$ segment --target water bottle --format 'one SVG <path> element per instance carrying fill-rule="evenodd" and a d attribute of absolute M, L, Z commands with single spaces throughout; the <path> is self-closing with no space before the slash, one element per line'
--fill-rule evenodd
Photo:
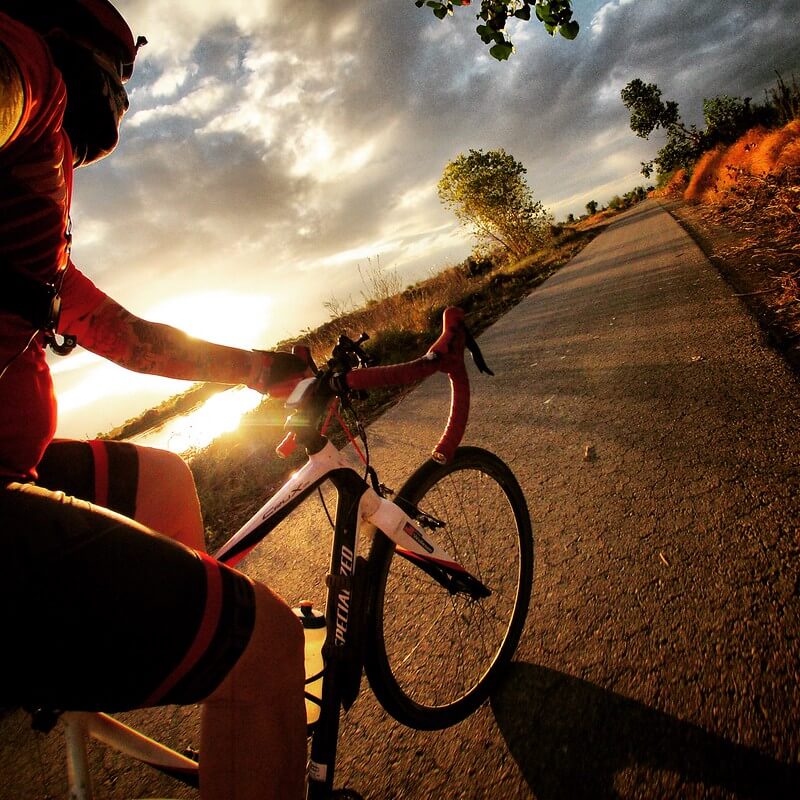
<path fill-rule="evenodd" d="M 322 687 L 322 672 L 324 665 L 322 655 L 322 648 L 325 641 L 327 632 L 324 614 L 313 608 L 313 602 L 305 600 L 300 602 L 299 607 L 292 609 L 303 625 L 305 641 L 305 668 L 306 680 L 305 691 L 316 699 L 316 702 L 306 698 L 306 705 L 307 721 L 309 725 L 315 723 L 320 716 Z"/>

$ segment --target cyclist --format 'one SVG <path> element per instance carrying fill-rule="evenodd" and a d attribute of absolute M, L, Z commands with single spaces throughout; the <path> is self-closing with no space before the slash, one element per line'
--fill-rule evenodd
<path fill-rule="evenodd" d="M 301 797 L 306 745 L 303 693 L 303 643 L 301 626 L 285 603 L 268 589 L 208 557 L 203 551 L 203 527 L 193 480 L 184 462 L 172 454 L 122 443 L 53 441 L 56 409 L 44 347 L 59 334 L 73 334 L 84 347 L 132 370 L 184 379 L 239 383 L 280 396 L 286 385 L 305 373 L 305 364 L 289 354 L 251 352 L 196 340 L 173 328 L 137 318 L 96 287 L 71 261 L 69 211 L 74 167 L 90 164 L 115 149 L 120 121 L 129 103 L 123 85 L 131 73 L 139 43 L 109 0 L 0 0 L 0 531 L 4 554 L 4 576 L 0 584 L 0 626 L 9 645 L 0 665 L 0 703 L 68 709 L 115 710 L 162 704 L 203 702 L 201 792 L 203 798 Z"/>

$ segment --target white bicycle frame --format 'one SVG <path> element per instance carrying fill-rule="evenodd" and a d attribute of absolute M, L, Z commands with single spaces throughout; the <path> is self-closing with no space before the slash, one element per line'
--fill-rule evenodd
<path fill-rule="evenodd" d="M 65 734 L 70 800 L 92 800 L 93 796 L 87 757 L 87 741 L 90 736 L 120 752 L 192 785 L 199 784 L 199 763 L 164 746 L 108 715 L 96 712 L 64 712 L 61 717 Z M 329 442 L 318 452 L 310 455 L 304 466 L 294 473 L 251 519 L 214 554 L 216 558 L 234 566 L 335 471 L 343 470 L 350 471 L 361 477 L 361 473 L 347 456 Z M 365 486 L 359 505 L 360 528 L 365 524 L 374 525 L 395 542 L 397 552 L 419 562 L 426 562 L 455 573 L 467 574 L 414 520 L 392 501 L 381 497 L 369 486 Z"/>
<path fill-rule="evenodd" d="M 122 753 L 192 785 L 199 786 L 199 763 L 161 744 L 106 714 L 95 712 L 64 712 L 60 719 L 64 731 L 68 777 L 69 800 L 92 800 L 93 795 L 87 748 L 89 738 L 95 739 Z"/>
<path fill-rule="evenodd" d="M 305 465 L 294 474 L 257 513 L 213 555 L 229 565 L 235 565 L 335 470 L 349 470 L 360 476 L 359 470 L 345 454 L 328 442 L 322 450 L 309 456 Z M 406 513 L 390 500 L 380 497 L 371 487 L 366 487 L 359 504 L 359 518 L 362 523 L 371 523 L 395 542 L 399 552 L 457 571 L 463 571 L 457 563 L 423 531 Z"/>

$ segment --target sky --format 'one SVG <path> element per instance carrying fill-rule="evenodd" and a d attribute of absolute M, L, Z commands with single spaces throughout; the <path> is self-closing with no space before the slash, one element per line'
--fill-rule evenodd
<path fill-rule="evenodd" d="M 325 302 L 360 296 L 359 267 L 379 264 L 410 284 L 468 256 L 473 242 L 438 201 L 435 187 L 447 163 L 465 150 L 503 148 L 525 166 L 531 191 L 558 220 L 647 182 L 638 171 L 662 144 L 657 134 L 648 142 L 633 135 L 619 92 L 633 77 L 658 84 L 665 98 L 678 101 L 684 122 L 702 124 L 702 98 L 725 94 L 762 100 L 777 71 L 800 78 L 800 0 L 575 0 L 573 6 L 582 31 L 575 41 L 550 37 L 538 23 L 511 22 L 507 30 L 517 49 L 507 63 L 493 60 L 475 32 L 477 2 L 441 22 L 409 0 L 224 0 L 121 0 L 117 4 L 135 33 L 147 36 L 128 87 L 131 107 L 122 124 L 121 143 L 111 156 L 76 173 L 73 209 L 73 261 L 103 290 L 134 313 L 221 343 L 266 349 L 328 319 Z M 58 435 L 80 437 L 103 432 L 187 387 L 187 383 L 130 373 L 80 349 L 66 359 L 51 359 L 60 411 Z"/>

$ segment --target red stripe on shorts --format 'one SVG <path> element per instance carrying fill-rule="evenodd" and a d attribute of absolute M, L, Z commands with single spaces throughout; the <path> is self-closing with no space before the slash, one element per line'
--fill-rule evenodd
<path fill-rule="evenodd" d="M 107 507 L 109 500 L 108 490 L 109 488 L 109 474 L 108 455 L 105 444 L 102 440 L 90 440 L 88 443 L 92 452 L 94 463 L 94 478 L 95 482 L 94 499 L 94 503 L 100 506 Z"/>
<path fill-rule="evenodd" d="M 209 647 L 217 630 L 221 614 L 222 604 L 222 582 L 219 563 L 205 553 L 196 552 L 205 567 L 207 588 L 205 605 L 202 618 L 193 642 L 181 661 L 156 690 L 146 699 L 144 706 L 156 705 L 169 691 L 191 671 Z"/>

